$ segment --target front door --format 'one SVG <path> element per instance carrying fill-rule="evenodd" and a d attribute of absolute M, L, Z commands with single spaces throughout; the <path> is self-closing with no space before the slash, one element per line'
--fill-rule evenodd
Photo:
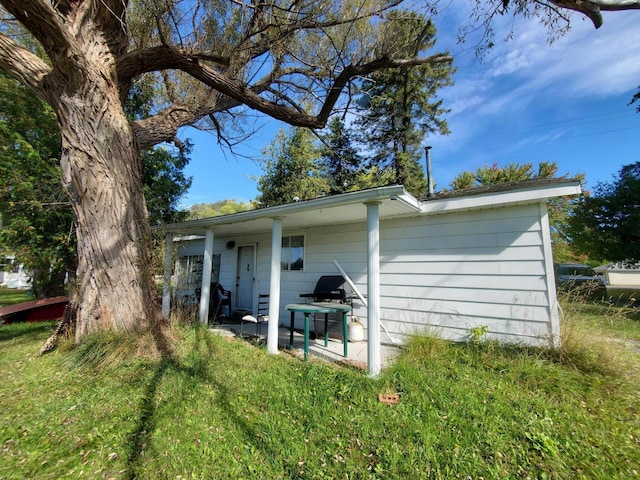
<path fill-rule="evenodd" d="M 238 248 L 238 259 L 237 270 L 236 289 L 237 293 L 236 300 L 236 309 L 253 311 L 254 284 L 255 276 L 255 246 L 242 246 Z"/>

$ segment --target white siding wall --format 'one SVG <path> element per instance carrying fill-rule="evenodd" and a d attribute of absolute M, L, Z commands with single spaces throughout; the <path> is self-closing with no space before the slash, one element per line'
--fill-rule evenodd
<path fill-rule="evenodd" d="M 492 337 L 504 340 L 534 343 L 549 335 L 549 310 L 541 228 L 539 218 L 539 206 L 519 207 L 435 216 L 424 218 L 419 226 L 407 221 L 397 221 L 384 224 L 381 240 L 382 256 L 381 260 L 383 320 L 390 331 L 401 333 L 412 333 L 427 328 L 446 337 L 454 339 L 468 338 L 470 328 L 486 324 Z"/>
<path fill-rule="evenodd" d="M 381 309 L 382 321 L 391 335 L 396 337 L 426 330 L 453 340 L 468 339 L 470 328 L 486 325 L 492 338 L 514 342 L 534 343 L 547 342 L 550 334 L 549 303 L 538 205 L 475 212 L 419 217 L 381 222 Z M 283 304 L 299 300 L 299 292 L 312 291 L 318 276 L 325 274 L 338 274 L 332 262 L 335 258 L 355 282 L 361 292 L 366 292 L 366 233 L 364 225 L 344 225 L 329 233 L 325 228 L 306 231 L 305 272 L 283 272 Z M 357 304 L 354 312 L 366 326 L 366 310 Z M 382 342 L 390 342 L 389 338 L 383 335 Z"/>
<path fill-rule="evenodd" d="M 550 333 L 550 308 L 556 308 L 555 299 L 548 299 L 543 244 L 538 204 L 464 213 L 422 216 L 381 222 L 380 238 L 381 284 L 381 320 L 393 337 L 425 331 L 455 340 L 468 339 L 470 328 L 487 325 L 491 338 L 514 342 L 539 343 L 548 341 Z M 332 260 L 337 260 L 362 292 L 366 294 L 366 224 L 354 224 L 302 231 L 287 229 L 286 217 L 283 223 L 283 236 L 305 234 L 305 271 L 283 271 L 281 281 L 281 305 L 280 322 L 288 325 L 289 313 L 283 308 L 286 303 L 301 302 L 299 294 L 312 291 L 320 275 L 338 274 Z M 271 241 L 269 233 L 243 238 L 233 238 L 237 245 L 258 243 L 257 283 L 256 293 L 269 292 L 269 277 Z M 232 290 L 235 285 L 236 251 L 224 248 L 229 238 L 215 238 L 214 253 L 221 253 L 221 283 Z M 366 309 L 356 300 L 353 312 L 366 325 Z M 202 250 L 203 242 L 189 247 Z M 389 338 L 382 334 L 382 342 L 389 343 Z"/>

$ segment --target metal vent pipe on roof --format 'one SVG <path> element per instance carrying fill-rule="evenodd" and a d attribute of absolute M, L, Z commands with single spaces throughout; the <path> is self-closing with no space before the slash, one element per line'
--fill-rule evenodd
<path fill-rule="evenodd" d="M 426 160 L 426 164 L 428 183 L 428 195 L 429 197 L 433 196 L 434 192 L 434 185 L 432 172 L 432 168 L 430 151 L 432 147 L 430 146 L 426 146 L 425 149 Z"/>

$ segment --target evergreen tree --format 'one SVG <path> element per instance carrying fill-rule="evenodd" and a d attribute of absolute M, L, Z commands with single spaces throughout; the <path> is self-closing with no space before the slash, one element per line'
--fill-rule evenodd
<path fill-rule="evenodd" d="M 451 183 L 452 190 L 462 190 L 474 187 L 491 185 L 530 179 L 535 178 L 554 178 L 557 174 L 557 162 L 540 162 L 536 173 L 532 163 L 523 163 L 525 164 L 511 163 L 502 167 L 496 164 L 479 167 L 475 172 L 465 171 L 457 175 Z"/>
<path fill-rule="evenodd" d="M 329 194 L 338 194 L 357 189 L 357 182 L 358 176 L 362 171 L 362 159 L 352 142 L 350 133 L 342 120 L 337 117 L 333 117 L 330 121 L 328 127 L 328 133 L 324 136 L 319 161 L 319 165 L 329 184 Z"/>
<path fill-rule="evenodd" d="M 594 189 L 592 195 L 583 197 L 574 211 L 569 222 L 569 232 L 576 248 L 583 253 L 602 260 L 611 261 L 628 261 L 632 263 L 640 261 L 640 162 L 624 166 L 616 179 L 609 183 L 599 183 Z"/>
<path fill-rule="evenodd" d="M 258 188 L 261 193 L 257 200 L 262 207 L 266 207 L 315 198 L 325 195 L 329 192 L 329 184 L 325 174 L 318 165 L 319 151 L 315 143 L 313 134 L 309 129 L 297 127 L 287 131 L 281 129 L 277 134 L 271 145 L 265 149 L 263 156 L 264 174 L 258 180 Z"/>
<path fill-rule="evenodd" d="M 442 107 L 442 100 L 434 100 L 438 89 L 451 83 L 452 66 L 450 62 L 443 62 L 436 65 L 424 65 L 413 68 L 398 68 L 372 73 L 363 82 L 357 104 L 359 116 L 354 123 L 359 129 L 359 138 L 363 145 L 363 150 L 371 152 L 371 165 L 376 165 L 381 172 L 391 168 L 395 174 L 394 183 L 403 184 L 414 195 L 421 196 L 427 192 L 427 184 L 420 160 L 423 154 L 422 143 L 426 135 L 432 133 L 447 134 L 449 129 L 441 116 L 448 111 Z M 389 15 L 396 21 L 390 24 L 385 43 L 381 48 L 400 52 L 406 56 L 416 55 L 412 49 L 418 37 L 423 45 L 432 46 L 435 42 L 436 28 L 424 16 L 410 12 L 397 11 Z"/>

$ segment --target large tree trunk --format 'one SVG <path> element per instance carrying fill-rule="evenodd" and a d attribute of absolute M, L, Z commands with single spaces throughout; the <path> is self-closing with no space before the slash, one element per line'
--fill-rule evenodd
<path fill-rule="evenodd" d="M 141 160 L 130 125 L 125 115 L 118 90 L 114 57 L 99 32 L 85 25 L 79 40 L 85 40 L 83 70 L 61 78 L 59 85 L 54 85 L 52 91 L 63 93 L 51 101 L 58 115 L 62 139 L 62 152 L 61 163 L 64 186 L 68 193 L 77 219 L 78 263 L 77 274 L 79 307 L 77 313 L 75 338 L 77 343 L 88 333 L 106 329 L 129 330 L 148 327 L 158 314 L 150 267 L 150 232 L 141 178 Z"/>

